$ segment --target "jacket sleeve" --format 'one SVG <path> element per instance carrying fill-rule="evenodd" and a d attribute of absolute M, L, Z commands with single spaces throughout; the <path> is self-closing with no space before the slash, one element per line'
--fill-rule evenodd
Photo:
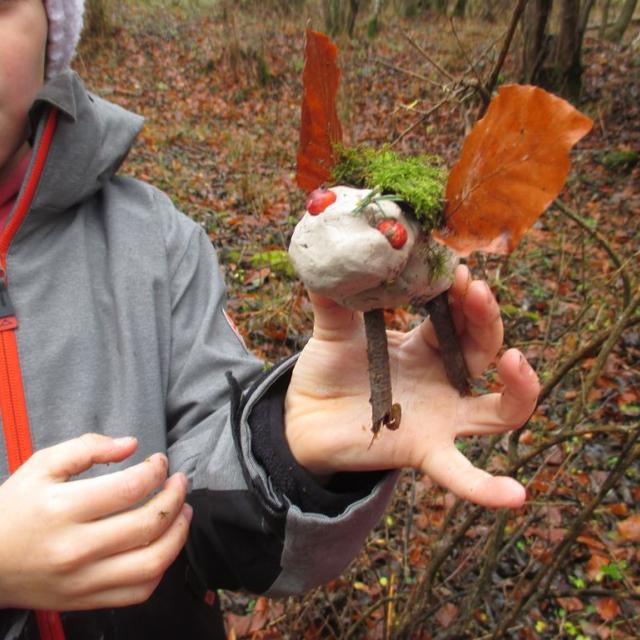
<path fill-rule="evenodd" d="M 249 353 L 224 312 L 225 289 L 211 243 L 201 228 L 180 215 L 170 230 L 167 245 L 172 304 L 172 345 L 166 408 L 171 471 L 184 471 L 190 479 L 189 501 L 195 509 L 186 551 L 198 582 L 208 588 L 241 588 L 273 596 L 300 593 L 337 576 L 358 552 L 368 532 L 380 518 L 395 484 L 395 474 L 344 474 L 323 488 L 296 463 L 285 441 L 283 423 L 283 401 L 295 357 L 265 372 L 262 363 Z"/>

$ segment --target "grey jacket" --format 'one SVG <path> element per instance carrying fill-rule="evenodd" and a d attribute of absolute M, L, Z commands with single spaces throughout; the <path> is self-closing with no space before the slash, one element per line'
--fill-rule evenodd
<path fill-rule="evenodd" d="M 145 183 L 115 175 L 144 123 L 141 118 L 88 93 L 76 75 L 68 71 L 49 82 L 34 104 L 30 116 L 35 157 L 40 144 L 45 116 L 52 108 L 59 110 L 58 123 L 30 211 L 13 239 L 6 256 L 6 282 L 19 324 L 16 334 L 33 447 L 39 449 L 90 431 L 116 436 L 136 435 L 140 446 L 130 465 L 157 451 L 168 451 L 171 469 L 188 474 L 194 515 L 188 546 L 147 605 L 112 611 L 62 615 L 67 638 L 150 638 L 155 624 L 164 638 L 174 622 L 181 638 L 216 637 L 207 625 L 218 617 L 212 595 L 216 588 L 245 588 L 275 596 L 302 592 L 339 574 L 358 551 L 364 538 L 381 515 L 393 486 L 394 476 L 373 477 L 364 482 L 347 475 L 335 489 L 318 488 L 292 458 L 282 434 L 282 402 L 293 359 L 263 375 L 263 365 L 248 352 L 224 315 L 225 291 L 212 246 L 200 226 L 175 210 L 167 196 Z M 33 622 L 27 612 L 0 611 L 0 638 L 33 637 Z M 2 480 L 9 474 L 4 454 L 0 459 Z M 94 467 L 93 474 L 117 469 Z M 199 616 L 203 626 L 192 626 Z"/>

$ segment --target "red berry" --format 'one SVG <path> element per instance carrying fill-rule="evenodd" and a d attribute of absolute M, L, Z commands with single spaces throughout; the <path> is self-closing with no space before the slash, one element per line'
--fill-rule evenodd
<path fill-rule="evenodd" d="M 336 194 L 332 191 L 323 187 L 316 189 L 309 194 L 306 204 L 307 211 L 312 215 L 316 215 L 322 212 L 330 205 L 335 202 L 337 198 Z"/>
<path fill-rule="evenodd" d="M 407 232 L 404 226 L 396 220 L 392 219 L 386 219 L 381 222 L 376 227 L 387 239 L 394 249 L 399 249 L 403 247 L 407 240 Z"/>

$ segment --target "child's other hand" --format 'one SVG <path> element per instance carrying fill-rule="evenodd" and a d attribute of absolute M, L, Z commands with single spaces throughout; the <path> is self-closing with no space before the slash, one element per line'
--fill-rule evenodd
<path fill-rule="evenodd" d="M 495 477 L 474 467 L 454 445 L 456 437 L 502 433 L 521 426 L 533 412 L 539 392 L 537 376 L 517 349 L 510 349 L 498 360 L 497 369 L 504 386 L 503 393 L 463 398 L 450 385 L 444 371 L 433 328 L 429 319 L 409 333 L 388 332 L 393 401 L 401 403 L 402 417 L 398 431 L 382 430 L 371 446 L 371 409 L 364 329 L 361 315 L 342 308 L 328 300 L 314 296 L 315 324 L 313 337 L 304 349 L 294 370 L 286 401 L 286 435 L 294 456 L 308 470 L 321 476 L 336 472 L 413 467 L 462 498 L 490 507 L 519 507 L 525 499 L 525 489 L 511 477 Z M 471 375 L 477 377 L 494 361 L 502 345 L 503 331 L 498 305 L 485 282 L 471 281 L 468 269 L 462 265 L 457 270 L 450 296 L 461 343 Z"/>
<path fill-rule="evenodd" d="M 142 602 L 149 597 L 185 543 L 190 521 L 190 507 L 184 505 L 187 478 L 178 473 L 167 480 L 167 461 L 164 455 L 156 454 L 138 465 L 96 478 L 77 480 L 71 478 L 97 464 L 123 461 L 135 451 L 137 444 L 134 438 L 114 439 L 99 434 L 87 434 L 80 437 L 37 452 L 0 487 L 0 607 L 32 608 L 54 610 L 79 610 L 122 606 Z M 149 494 L 162 487 L 161 491 L 148 500 Z"/>

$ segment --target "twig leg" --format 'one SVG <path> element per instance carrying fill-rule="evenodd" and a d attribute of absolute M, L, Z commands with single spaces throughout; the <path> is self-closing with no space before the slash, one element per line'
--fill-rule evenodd
<path fill-rule="evenodd" d="M 467 396 L 471 394 L 469 371 L 459 342 L 456 335 L 454 324 L 447 298 L 447 291 L 426 303 L 425 308 L 431 318 L 440 346 L 443 364 L 448 378 L 454 388 L 458 390 L 461 396 Z"/>
<path fill-rule="evenodd" d="M 364 313 L 371 396 L 370 401 L 372 408 L 372 431 L 375 438 L 383 425 L 393 431 L 399 427 L 401 415 L 400 405 L 392 403 L 392 396 L 388 349 L 383 309 L 375 309 Z"/>

